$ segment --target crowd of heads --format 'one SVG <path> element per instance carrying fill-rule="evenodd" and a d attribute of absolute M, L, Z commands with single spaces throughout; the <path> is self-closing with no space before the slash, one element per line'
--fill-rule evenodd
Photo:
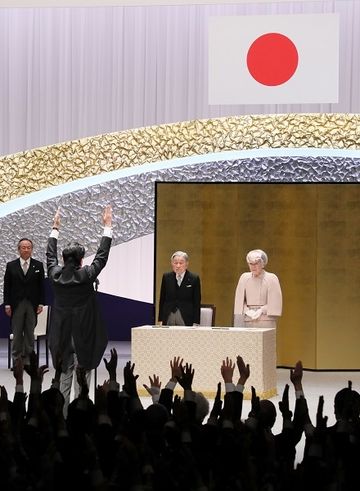
<path fill-rule="evenodd" d="M 103 359 L 109 378 L 96 387 L 94 401 L 90 398 L 84 370 L 78 367 L 77 378 L 81 388 L 80 395 L 71 401 L 65 418 L 64 413 L 64 399 L 59 389 L 61 369 L 57 366 L 50 389 L 42 390 L 42 381 L 47 372 L 47 366 L 39 366 L 34 352 L 25 373 L 20 359 L 13 370 L 16 388 L 13 400 L 9 400 L 5 386 L 0 386 L 0 473 L 3 490 L 62 490 L 66 488 L 89 490 L 174 491 L 285 491 L 311 489 L 328 491 L 356 489 L 357 467 L 360 456 L 360 394 L 352 388 L 351 382 L 334 396 L 335 425 L 327 426 L 327 418 L 323 413 L 324 397 L 320 396 L 315 422 L 311 421 L 302 382 L 303 369 L 300 361 L 290 371 L 289 384 L 285 385 L 278 407 L 270 400 L 261 400 L 251 386 L 251 404 L 249 414 L 243 414 L 244 389 L 250 376 L 250 368 L 239 355 L 235 361 L 227 357 L 219 368 L 219 382 L 211 405 L 202 393 L 194 391 L 196 372 L 192 365 L 177 357 L 170 361 L 169 379 L 162 389 L 158 375 L 149 376 L 149 385 L 143 384 L 152 400 L 145 408 L 140 398 L 135 365 L 128 361 L 123 368 L 123 384 L 118 383 L 118 357 L 115 349 L 111 349 L 109 359 Z M 303 460 L 295 461 L 296 448 L 303 436 L 305 440 Z M 24 377 L 30 377 L 30 390 L 28 398 L 23 391 Z M 291 384 L 294 390 L 294 407 L 290 409 L 289 392 Z M 276 419 L 281 418 L 281 431 L 274 433 Z"/>

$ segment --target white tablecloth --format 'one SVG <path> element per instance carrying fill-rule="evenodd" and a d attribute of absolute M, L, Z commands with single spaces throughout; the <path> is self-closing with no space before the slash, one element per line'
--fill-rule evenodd
<path fill-rule="evenodd" d="M 222 360 L 229 356 L 236 363 L 236 356 L 240 355 L 250 366 L 250 376 L 245 387 L 244 398 L 251 398 L 251 386 L 255 387 L 257 394 L 260 398 L 269 398 L 276 395 L 276 329 L 259 328 L 255 329 L 218 327 L 214 328 L 206 327 L 161 327 L 148 325 L 132 328 L 131 355 L 132 363 L 136 363 L 134 373 L 139 375 L 138 382 L 138 388 L 141 395 L 148 394 L 143 387 L 144 383 L 149 385 L 149 376 L 159 375 L 163 388 L 171 377 L 170 360 L 179 355 L 185 362 L 191 363 L 195 371 L 193 383 L 193 390 L 202 392 L 206 397 L 213 397 L 216 392 L 218 382 L 223 382 L 220 371 Z M 238 381 L 239 373 L 236 366 L 234 373 L 234 383 Z M 176 392 L 181 393 L 182 389 L 178 384 Z M 224 383 L 221 390 L 224 391 Z"/>

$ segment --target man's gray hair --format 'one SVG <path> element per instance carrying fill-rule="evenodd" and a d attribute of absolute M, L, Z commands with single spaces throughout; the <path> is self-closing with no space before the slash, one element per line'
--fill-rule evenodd
<path fill-rule="evenodd" d="M 252 250 L 247 253 L 246 259 L 247 263 L 252 263 L 261 262 L 263 268 L 264 267 L 265 267 L 268 262 L 268 257 L 266 253 L 262 250 L 258 249 L 254 250 Z"/>
<path fill-rule="evenodd" d="M 177 251 L 173 253 L 171 257 L 171 261 L 173 261 L 174 258 L 178 256 L 184 258 L 188 263 L 189 259 L 188 254 L 186 252 L 182 251 Z"/>

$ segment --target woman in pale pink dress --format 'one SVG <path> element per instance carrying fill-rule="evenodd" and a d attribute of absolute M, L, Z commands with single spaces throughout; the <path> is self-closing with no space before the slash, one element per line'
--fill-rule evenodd
<path fill-rule="evenodd" d="M 276 319 L 282 315 L 282 293 L 278 277 L 273 273 L 267 272 L 264 268 L 269 260 L 266 253 L 259 249 L 248 252 L 246 258 L 250 271 L 242 274 L 239 279 L 235 294 L 234 319 L 234 327 L 276 327 Z"/>

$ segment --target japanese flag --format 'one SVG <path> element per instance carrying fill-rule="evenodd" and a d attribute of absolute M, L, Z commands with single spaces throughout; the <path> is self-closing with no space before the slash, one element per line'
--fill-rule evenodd
<path fill-rule="evenodd" d="M 295 15 L 230 16 L 210 17 L 209 22 L 209 104 L 267 104 L 338 103 L 339 56 L 339 14 Z"/>

